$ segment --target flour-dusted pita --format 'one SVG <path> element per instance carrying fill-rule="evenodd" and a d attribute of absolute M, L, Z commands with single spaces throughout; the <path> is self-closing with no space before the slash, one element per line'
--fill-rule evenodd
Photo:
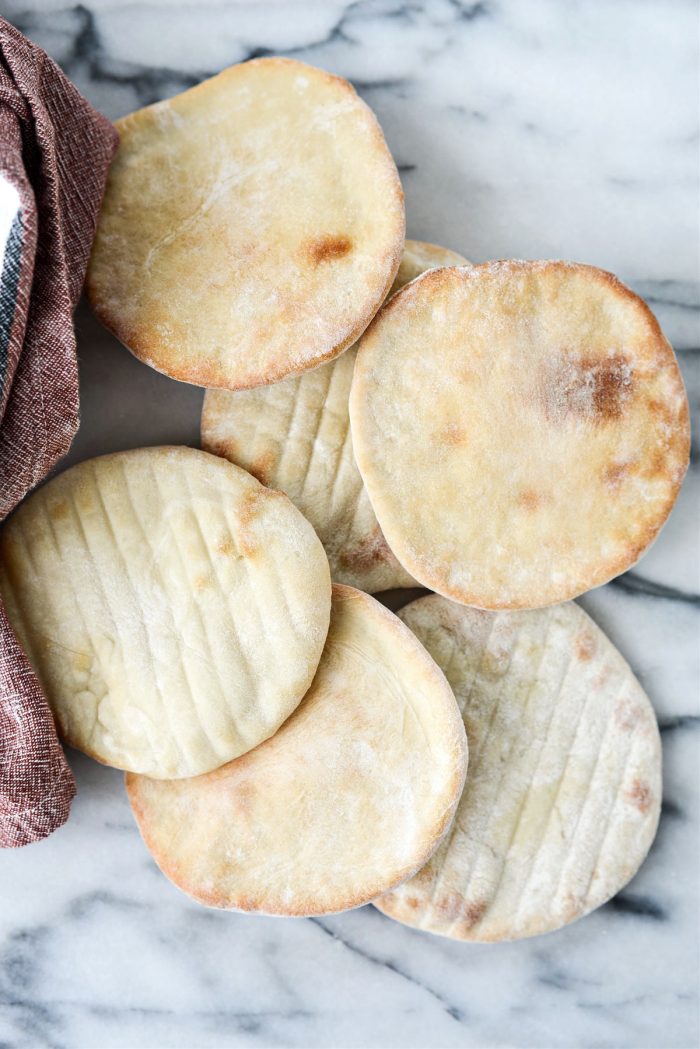
<path fill-rule="evenodd" d="M 363 904 L 416 871 L 438 844 L 450 824 L 464 781 L 468 748 L 459 711 L 445 677 L 408 629 L 388 610 L 358 590 L 335 585 L 329 635 L 314 682 L 298 709 L 270 741 L 207 776 L 167 783 L 133 775 L 126 777 L 129 797 L 144 840 L 164 874 L 199 902 L 217 907 L 274 914 L 307 915 L 335 912 Z"/>
<path fill-rule="evenodd" d="M 222 459 L 189 448 L 147 448 L 86 461 L 61 474 L 31 496 L 2 529 L 0 536 L 0 590 L 12 623 L 42 683 L 64 739 L 104 763 L 156 777 L 184 777 L 215 769 L 271 736 L 296 707 L 313 680 L 328 629 L 331 596 L 330 573 L 323 549 L 311 526 L 283 494 L 265 489 L 252 476 Z"/>
<path fill-rule="evenodd" d="M 689 447 L 688 405 L 674 353 L 645 304 L 611 275 L 587 266 L 557 262 L 510 262 L 431 271 L 405 287 L 386 305 L 360 342 L 349 401 L 355 458 L 386 540 L 399 561 L 422 584 L 458 601 L 483 608 L 529 608 L 561 601 L 605 582 L 634 563 L 657 534 L 672 507 L 687 466 Z"/>
<path fill-rule="evenodd" d="M 202 386 L 238 389 L 276 381 L 334 357 L 355 341 L 375 314 L 392 283 L 400 261 L 405 228 L 403 196 L 396 168 L 374 115 L 346 80 L 293 60 L 265 58 L 238 65 L 169 100 L 149 106 L 117 122 L 121 143 L 110 173 L 87 280 L 88 296 L 99 318 L 139 359 L 172 377 Z"/>
<path fill-rule="evenodd" d="M 313 370 L 270 386 L 235 392 L 216 390 L 206 392 L 202 417 L 202 447 L 244 467 L 264 483 L 285 492 L 313 524 L 326 549 L 334 579 L 370 592 L 417 585 L 392 554 L 381 532 L 354 459 L 349 426 L 348 401 L 356 352 L 354 346 L 340 357 Z M 407 241 L 392 293 L 429 268 L 466 264 L 466 260 L 452 251 L 422 242 Z"/>
<path fill-rule="evenodd" d="M 581 608 L 572 603 L 526 612 L 482 612 L 431 594 L 406 606 L 399 614 L 446 673 L 462 711 L 470 743 L 469 775 L 450 835 L 428 863 L 415 877 L 376 902 L 385 914 L 411 925 L 458 939 L 488 941 L 515 939 L 554 930 L 600 906 L 626 884 L 644 860 L 655 834 L 661 801 L 661 763 L 659 734 L 651 704 L 624 659 Z"/>

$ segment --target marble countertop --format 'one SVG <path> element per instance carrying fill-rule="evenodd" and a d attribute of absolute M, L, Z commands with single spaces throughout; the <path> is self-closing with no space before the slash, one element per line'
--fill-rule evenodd
<path fill-rule="evenodd" d="M 211 911 L 190 902 L 160 875 L 139 839 L 118 774 L 71 751 L 79 791 L 69 823 L 49 839 L 25 849 L 0 853 L 0 1045 L 11 1047 L 367 1046 L 398 1047 L 695 1047 L 698 1043 L 698 833 L 700 573 L 698 533 L 700 466 L 697 443 L 686 485 L 663 535 L 633 571 L 581 600 L 629 660 L 655 705 L 663 737 L 665 798 L 659 834 L 642 872 L 611 903 L 577 924 L 540 939 L 492 946 L 463 945 L 401 927 L 369 907 L 319 920 L 272 919 Z M 565 257 L 612 269 L 648 300 L 678 352 L 693 408 L 700 402 L 700 315 L 698 219 L 697 13 L 693 0 L 582 0 L 573 5 L 550 0 L 275 0 L 268 2 L 90 0 L 74 7 L 61 0 L 5 0 L 4 14 L 55 58 L 94 104 L 112 118 L 183 89 L 230 63 L 265 53 L 289 54 L 349 77 L 377 113 L 400 168 L 406 192 L 409 235 L 447 245 L 476 261 L 497 257 Z M 70 459 L 153 442 L 197 443 L 202 391 L 164 378 L 133 360 L 81 305 L 77 315 L 84 420 Z"/>

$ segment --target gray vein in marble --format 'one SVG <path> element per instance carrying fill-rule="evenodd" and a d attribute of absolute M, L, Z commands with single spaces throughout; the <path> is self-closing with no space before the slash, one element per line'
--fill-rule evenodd
<path fill-rule="evenodd" d="M 462 1010 L 453 1005 L 440 993 L 425 983 L 416 979 L 403 969 L 396 962 L 386 959 L 382 959 L 358 946 L 329 927 L 325 920 L 318 918 L 310 918 L 308 921 L 339 943 L 346 949 L 359 956 L 372 965 L 381 967 L 420 989 L 440 1004 L 443 1010 L 454 1020 L 461 1023 L 468 1019 Z"/>
<path fill-rule="evenodd" d="M 700 594 L 691 593 L 667 586 L 662 585 L 646 579 L 631 571 L 612 580 L 610 585 L 617 587 L 631 593 L 644 595 L 669 600 L 685 602 L 700 607 Z"/>

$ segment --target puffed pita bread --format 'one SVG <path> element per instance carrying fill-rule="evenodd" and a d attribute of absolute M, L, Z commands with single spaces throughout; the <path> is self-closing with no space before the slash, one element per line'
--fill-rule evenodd
<path fill-rule="evenodd" d="M 601 584 L 633 565 L 658 533 L 676 498 L 689 459 L 688 403 L 673 351 L 646 305 L 611 275 L 591 267 L 569 263 L 512 261 L 433 271 L 414 281 L 389 301 L 360 342 L 349 403 L 355 457 L 383 533 L 397 558 L 420 583 L 455 600 L 482 608 L 529 608 L 561 601 Z"/>
<path fill-rule="evenodd" d="M 273 738 L 241 758 L 206 776 L 169 783 L 131 775 L 126 778 L 129 798 L 145 842 L 165 875 L 199 902 L 216 907 L 285 915 L 314 915 L 335 912 L 361 905 L 415 872 L 436 847 L 450 824 L 463 784 L 467 758 L 467 744 L 459 712 L 445 677 L 415 638 L 394 615 L 369 596 L 351 588 L 334 585 L 330 632 L 316 677 L 301 705 Z"/>
<path fill-rule="evenodd" d="M 0 536 L 0 589 L 11 621 L 41 681 L 65 740 L 106 764 L 162 778 L 190 776 L 216 768 L 268 738 L 295 709 L 309 687 L 320 658 L 329 623 L 331 591 L 327 558 L 311 526 L 283 493 L 269 491 L 241 469 L 204 452 L 186 448 L 163 447 L 119 453 L 83 462 L 53 479 L 29 498 L 5 525 Z"/>
<path fill-rule="evenodd" d="M 116 122 L 121 142 L 110 172 L 87 278 L 87 294 L 98 317 L 139 359 L 174 378 L 202 386 L 238 389 L 276 381 L 336 356 L 357 339 L 378 309 L 394 279 L 401 256 L 405 227 L 403 196 L 397 171 L 375 117 L 347 81 L 294 60 L 264 58 L 237 65 L 173 98 L 142 109 Z"/>
<path fill-rule="evenodd" d="M 661 757 L 659 733 L 651 704 L 622 656 L 580 607 L 572 603 L 526 612 L 484 612 L 458 605 L 433 594 L 407 605 L 399 614 L 446 673 L 462 711 L 470 743 L 470 771 L 450 835 L 422 871 L 376 903 L 385 914 L 428 931 L 460 939 L 486 942 L 521 938 L 557 929 L 600 906 L 626 884 L 641 864 L 655 836 L 661 802 Z"/>
<path fill-rule="evenodd" d="M 385 541 L 355 463 L 349 427 L 348 401 L 356 352 L 354 346 L 338 358 L 304 374 L 270 386 L 236 392 L 213 390 L 205 394 L 201 431 L 202 446 L 210 452 L 221 455 L 249 471 L 263 483 L 284 491 L 314 526 L 325 547 L 334 580 L 371 592 L 416 585 L 412 577 L 401 567 Z M 392 293 L 429 268 L 466 264 L 466 260 L 450 250 L 421 242 L 407 241 Z"/>

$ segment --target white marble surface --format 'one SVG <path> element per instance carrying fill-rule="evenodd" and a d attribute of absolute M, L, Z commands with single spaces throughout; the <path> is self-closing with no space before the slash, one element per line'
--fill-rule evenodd
<path fill-rule="evenodd" d="M 632 573 L 581 601 L 627 656 L 652 698 L 664 732 L 665 804 L 658 840 L 640 874 L 612 903 L 578 924 L 538 940 L 495 946 L 463 946 L 401 927 L 369 908 L 322 920 L 267 919 L 208 911 L 188 901 L 156 871 L 133 825 L 119 775 L 71 752 L 80 790 L 68 825 L 44 843 L 0 855 L 0 1045 L 9 1047 L 196 1046 L 695 1047 L 698 1043 L 698 794 L 700 581 L 698 531 L 700 468 L 696 457 L 677 508 L 659 540 Z M 54 56 L 95 104 L 112 117 L 179 90 L 234 61 L 267 51 L 294 55 L 351 78 L 376 111 L 403 173 L 410 235 L 446 244 L 476 261 L 494 257 L 567 257 L 611 268 L 648 298 L 678 351 L 693 406 L 700 401 L 700 311 L 698 257 L 697 13 L 693 0 L 580 0 L 415 0 L 140 3 L 88 0 L 88 6 L 67 7 L 62 0 L 6 0 L 3 13 Z M 77 320 L 82 371 L 83 425 L 70 458 L 147 443 L 196 440 L 201 391 L 160 377 L 128 356 L 81 306 Z"/>

